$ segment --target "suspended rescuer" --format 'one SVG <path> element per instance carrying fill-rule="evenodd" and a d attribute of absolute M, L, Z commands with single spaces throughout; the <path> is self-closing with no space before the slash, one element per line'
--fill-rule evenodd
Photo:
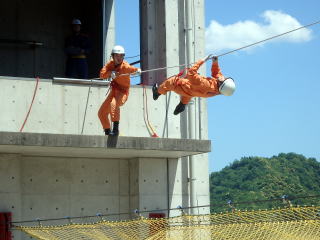
<path fill-rule="evenodd" d="M 131 66 L 128 62 L 124 61 L 125 51 L 123 47 L 118 45 L 113 47 L 111 55 L 112 59 L 101 69 L 100 74 L 100 78 L 105 79 L 112 78 L 112 81 L 110 85 L 111 90 L 108 95 L 106 99 L 101 106 L 98 112 L 98 116 L 100 120 L 105 133 L 105 135 L 118 135 L 119 133 L 120 107 L 127 101 L 130 85 L 130 74 L 141 74 L 141 69 Z M 109 116 L 113 124 L 113 128 L 111 132 L 111 125 L 109 120 Z"/>
<path fill-rule="evenodd" d="M 186 104 L 188 104 L 192 97 L 212 97 L 217 95 L 222 94 L 226 96 L 230 96 L 234 93 L 235 89 L 235 84 L 232 78 L 225 78 L 221 72 L 218 63 L 218 58 L 209 54 L 208 56 L 200 60 L 187 70 L 186 76 L 182 77 L 183 72 L 176 75 L 167 79 L 159 86 L 155 83 L 152 88 L 153 94 L 153 99 L 157 100 L 160 95 L 165 95 L 169 91 L 173 91 L 180 95 L 180 103 L 176 107 L 174 111 L 174 116 L 184 111 Z M 197 72 L 201 65 L 209 59 L 212 59 L 211 73 L 211 77 L 200 76 Z"/>
<path fill-rule="evenodd" d="M 88 77 L 88 69 L 87 56 L 91 49 L 91 43 L 87 35 L 81 33 L 81 21 L 78 19 L 72 19 L 72 35 L 67 38 L 65 42 L 65 52 L 67 56 L 66 71 L 66 76 L 70 78 L 74 78 L 87 79 Z"/>

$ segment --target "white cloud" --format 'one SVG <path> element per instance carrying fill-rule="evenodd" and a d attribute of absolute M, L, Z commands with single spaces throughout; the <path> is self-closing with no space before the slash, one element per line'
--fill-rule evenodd
<path fill-rule="evenodd" d="M 224 50 L 233 50 L 265 39 L 303 26 L 293 17 L 280 11 L 268 10 L 262 14 L 265 23 L 260 23 L 248 20 L 246 21 L 241 21 L 228 25 L 223 25 L 213 20 L 207 28 L 205 33 L 206 35 L 206 51 L 212 53 L 218 53 Z M 312 38 L 311 30 L 305 28 L 274 39 L 271 41 L 294 42 L 296 43 L 308 41 Z M 261 46 L 264 44 L 272 42 L 268 41 L 254 46 Z M 248 51 L 250 48 L 247 48 Z"/>

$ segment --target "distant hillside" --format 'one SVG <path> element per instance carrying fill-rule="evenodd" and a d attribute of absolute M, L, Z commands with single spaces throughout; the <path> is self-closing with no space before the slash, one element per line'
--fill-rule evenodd
<path fill-rule="evenodd" d="M 302 155 L 291 153 L 286 154 L 282 153 L 276 156 L 270 158 L 254 157 L 244 157 L 218 172 L 214 172 L 210 174 L 210 195 L 211 205 L 226 204 L 223 207 L 215 206 L 210 209 L 214 212 L 224 211 L 228 209 L 227 202 L 229 199 L 233 202 L 249 202 L 257 200 L 264 200 L 280 198 L 284 195 L 293 196 L 301 196 L 320 195 L 320 163 L 313 158 L 306 158 Z M 262 209 L 283 206 L 280 200 L 277 202 L 261 202 L 254 204 L 246 204 L 236 206 L 236 208 L 243 209 Z M 320 205 L 320 197 L 316 198 L 302 199 L 293 200 L 292 204 L 309 205 L 313 204 Z"/>

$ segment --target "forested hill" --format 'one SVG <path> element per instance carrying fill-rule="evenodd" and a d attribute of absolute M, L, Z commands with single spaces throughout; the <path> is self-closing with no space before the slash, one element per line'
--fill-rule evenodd
<path fill-rule="evenodd" d="M 228 210 L 227 201 L 238 202 L 248 202 L 260 200 L 267 200 L 276 198 L 280 198 L 285 195 L 289 197 L 303 196 L 320 195 L 320 163 L 313 158 L 307 158 L 302 155 L 291 153 L 286 154 L 282 153 L 276 156 L 270 158 L 256 157 L 244 157 L 234 162 L 229 166 L 218 172 L 214 172 L 210 174 L 210 198 L 212 207 L 211 210 L 215 212 Z M 260 209 L 274 207 L 281 207 L 281 201 L 275 202 L 267 201 L 265 202 L 259 202 L 252 204 L 251 203 L 235 206 L 240 209 Z M 301 198 L 290 202 L 297 204 L 311 205 L 312 204 L 320 205 L 320 197 L 316 198 Z M 224 203 L 226 206 L 219 206 Z"/>

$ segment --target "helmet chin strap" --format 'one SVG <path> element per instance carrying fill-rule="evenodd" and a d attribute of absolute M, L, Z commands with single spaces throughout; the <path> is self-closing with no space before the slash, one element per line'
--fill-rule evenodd
<path fill-rule="evenodd" d="M 120 66 L 123 62 L 123 60 L 119 63 L 114 65 L 117 67 Z"/>
<path fill-rule="evenodd" d="M 120 63 L 114 65 L 117 66 L 121 65 L 124 59 L 124 53 L 122 59 L 120 62 Z M 114 63 L 115 62 L 114 53 L 112 53 L 110 57 L 112 60 L 113 58 Z"/>

